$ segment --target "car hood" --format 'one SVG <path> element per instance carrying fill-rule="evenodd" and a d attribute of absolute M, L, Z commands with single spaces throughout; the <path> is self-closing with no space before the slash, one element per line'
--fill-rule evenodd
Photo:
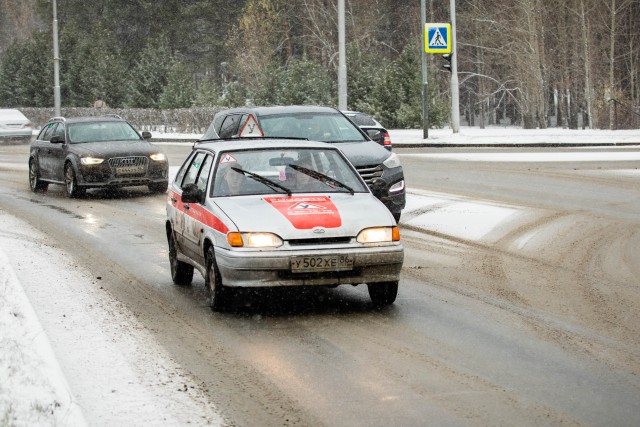
<path fill-rule="evenodd" d="M 362 142 L 335 143 L 335 146 L 341 149 L 342 151 L 354 166 L 367 166 L 382 163 L 391 155 L 389 151 L 374 141 L 364 141 Z"/>
<path fill-rule="evenodd" d="M 259 231 L 274 232 L 285 240 L 311 238 L 354 237 L 364 228 L 378 226 L 389 226 L 396 225 L 393 217 L 385 206 L 370 193 L 357 193 L 353 195 L 346 193 L 337 193 L 330 196 L 321 194 L 295 195 L 290 197 L 281 195 L 265 196 L 244 196 L 214 199 L 214 203 L 226 214 L 241 232 Z"/>
<path fill-rule="evenodd" d="M 138 141 L 111 141 L 95 142 L 75 144 L 71 144 L 71 148 L 79 154 L 85 154 L 104 157 L 123 156 L 133 156 L 148 155 L 162 151 L 156 146 L 144 140 Z"/>

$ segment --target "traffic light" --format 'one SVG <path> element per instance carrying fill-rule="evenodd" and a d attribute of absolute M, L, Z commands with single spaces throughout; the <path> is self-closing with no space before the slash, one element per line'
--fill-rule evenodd
<path fill-rule="evenodd" d="M 442 57 L 445 61 L 444 65 L 443 63 L 443 68 L 449 72 L 451 73 L 452 71 L 451 60 L 452 62 L 452 54 L 450 53 L 446 54 L 442 54 Z"/>

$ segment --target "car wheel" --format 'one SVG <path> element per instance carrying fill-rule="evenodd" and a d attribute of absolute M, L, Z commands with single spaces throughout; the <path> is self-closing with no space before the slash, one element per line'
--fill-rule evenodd
<path fill-rule="evenodd" d="M 397 296 L 398 286 L 398 281 L 393 281 L 391 282 L 384 282 L 368 284 L 368 291 L 371 299 L 374 305 L 379 306 L 388 305 L 392 304 L 395 300 Z"/>
<path fill-rule="evenodd" d="M 41 192 L 45 191 L 48 187 L 48 183 L 45 182 L 40 179 L 40 173 L 38 164 L 35 159 L 31 158 L 29 161 L 29 179 L 30 187 L 33 192 Z"/>
<path fill-rule="evenodd" d="M 392 214 L 394 218 L 396 221 L 396 223 L 399 223 L 400 221 L 401 216 L 401 212 L 392 212 Z"/>
<path fill-rule="evenodd" d="M 148 185 L 149 190 L 154 193 L 164 193 L 167 191 L 168 187 L 168 182 L 162 182 L 160 183 L 152 183 Z"/>
<path fill-rule="evenodd" d="M 169 233 L 169 255 L 171 274 L 173 282 L 177 285 L 184 286 L 190 285 L 192 281 L 194 272 L 194 268 L 193 266 L 178 260 L 177 253 L 177 249 L 173 232 Z"/>
<path fill-rule="evenodd" d="M 208 305 L 215 311 L 222 311 L 225 303 L 224 299 L 225 299 L 227 291 L 226 287 L 222 283 L 222 279 L 215 260 L 214 248 L 210 246 L 207 251 L 206 258 L 206 265 L 205 286 L 207 295 Z"/>
<path fill-rule="evenodd" d="M 84 188 L 77 186 L 77 180 L 75 171 L 71 163 L 66 163 L 64 171 L 65 186 L 67 195 L 70 198 L 75 198 L 80 197 L 85 193 Z"/>

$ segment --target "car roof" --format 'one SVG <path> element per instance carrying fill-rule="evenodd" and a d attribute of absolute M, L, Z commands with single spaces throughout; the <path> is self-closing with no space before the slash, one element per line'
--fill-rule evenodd
<path fill-rule="evenodd" d="M 55 117 L 49 120 L 52 121 L 63 121 L 66 123 L 76 123 L 99 122 L 127 122 L 119 116 L 113 115 L 108 115 L 106 116 L 93 116 L 71 117 L 66 118 L 64 117 Z"/>
<path fill-rule="evenodd" d="M 242 107 L 223 110 L 217 113 L 216 115 L 221 114 L 228 114 L 236 112 L 239 113 L 252 112 L 259 116 L 264 115 L 269 115 L 289 113 L 297 113 L 314 112 L 335 113 L 340 111 L 335 108 L 327 106 L 309 105 L 289 105 L 287 106 L 266 106 L 246 107 Z"/>
<path fill-rule="evenodd" d="M 26 119 L 26 118 L 22 112 L 16 109 L 0 109 L 0 116 L 4 117 L 17 118 Z"/>
<path fill-rule="evenodd" d="M 214 142 L 204 142 L 195 144 L 193 149 L 205 149 L 211 151 L 225 151 L 234 150 L 253 149 L 270 148 L 275 149 L 279 148 L 288 149 L 302 148 L 301 149 L 317 148 L 337 150 L 336 145 L 322 142 L 302 140 L 294 140 L 275 138 L 242 138 L 244 139 L 218 140 Z"/>

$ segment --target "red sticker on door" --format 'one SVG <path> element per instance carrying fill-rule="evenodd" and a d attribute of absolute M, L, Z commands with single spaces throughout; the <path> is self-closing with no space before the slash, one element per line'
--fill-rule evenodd
<path fill-rule="evenodd" d="M 341 226 L 341 217 L 336 207 L 330 199 L 326 196 L 307 196 L 305 197 L 271 197 L 263 199 L 269 203 L 290 221 L 293 226 L 298 229 L 310 229 L 314 227 L 335 228 Z"/>

